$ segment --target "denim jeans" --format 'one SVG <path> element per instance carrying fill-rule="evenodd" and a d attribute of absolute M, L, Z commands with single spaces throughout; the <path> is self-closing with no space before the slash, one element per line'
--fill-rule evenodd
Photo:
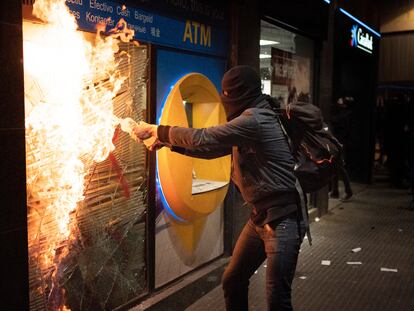
<path fill-rule="evenodd" d="M 338 181 L 340 176 L 341 177 L 342 177 L 346 194 L 352 194 L 351 184 L 350 183 L 350 179 L 346 169 L 344 165 L 344 161 L 340 160 L 332 177 L 332 185 L 331 192 L 335 194 L 339 194 Z"/>
<path fill-rule="evenodd" d="M 305 232 L 305 228 L 303 224 L 299 224 L 300 228 L 298 228 L 298 221 L 295 216 L 272 222 L 267 226 L 262 227 L 256 226 L 250 219 L 239 236 L 230 262 L 223 275 L 222 285 L 223 287 L 227 311 L 243 311 L 248 310 L 248 293 L 249 279 L 264 261 L 267 260 L 266 277 L 266 285 L 267 307 L 269 311 L 284 310 L 292 310 L 291 297 L 291 286 L 295 272 L 300 246 Z"/>

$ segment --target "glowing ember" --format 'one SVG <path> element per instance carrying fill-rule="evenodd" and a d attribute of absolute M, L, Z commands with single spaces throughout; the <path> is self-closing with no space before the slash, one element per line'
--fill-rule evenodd
<path fill-rule="evenodd" d="M 114 131 L 120 120 L 114 116 L 112 100 L 125 79 L 119 73 L 114 54 L 118 52 L 118 40 L 127 41 L 133 38 L 133 31 L 127 29 L 125 21 L 121 20 L 110 36 L 102 37 L 99 32 L 104 30 L 104 26 L 98 28 L 98 34 L 93 44 L 85 39 L 83 34 L 77 31 L 76 21 L 67 8 L 64 0 L 36 0 L 32 13 L 44 23 L 23 22 L 24 42 L 26 148 L 28 203 L 29 212 L 35 213 L 38 207 L 43 207 L 46 212 L 52 214 L 51 221 L 39 224 L 48 228 L 47 236 L 41 236 L 39 231 L 29 229 L 29 244 L 40 239 L 46 239 L 47 250 L 37 249 L 39 264 L 42 270 L 54 265 L 51 277 L 55 278 L 59 259 L 66 255 L 68 240 L 73 239 L 75 227 L 71 220 L 71 213 L 84 198 L 85 178 L 91 163 L 103 161 L 114 148 L 112 141 Z"/>

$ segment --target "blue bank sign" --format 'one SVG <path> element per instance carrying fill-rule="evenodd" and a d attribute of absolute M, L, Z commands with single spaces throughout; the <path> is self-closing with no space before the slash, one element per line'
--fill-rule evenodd
<path fill-rule="evenodd" d="M 190 20 L 178 19 L 154 14 L 136 7 L 127 6 L 110 1 L 96 0 L 66 0 L 67 5 L 76 19 L 80 29 L 95 32 L 97 24 L 105 23 L 108 28 L 114 27 L 121 18 L 125 19 L 129 27 L 135 31 L 135 39 L 166 46 L 189 50 L 225 57 L 227 52 L 227 47 L 228 41 L 226 28 L 213 25 L 194 20 Z"/>
<path fill-rule="evenodd" d="M 351 38 L 350 43 L 351 47 L 355 47 L 360 49 L 368 53 L 372 54 L 373 50 L 373 37 L 370 33 L 366 31 L 360 26 L 356 24 L 352 26 L 351 33 Z"/>

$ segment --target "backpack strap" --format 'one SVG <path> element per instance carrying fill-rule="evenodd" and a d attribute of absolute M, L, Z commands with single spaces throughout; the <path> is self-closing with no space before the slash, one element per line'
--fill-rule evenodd
<path fill-rule="evenodd" d="M 305 224 L 305 229 L 308 240 L 310 247 L 312 244 L 312 239 L 310 231 L 308 212 L 307 205 L 305 198 L 305 193 L 304 193 L 299 181 L 297 177 L 295 177 L 296 181 L 295 182 L 295 186 L 296 190 L 298 193 L 300 200 L 301 213 Z M 286 131 L 278 115 L 277 118 L 278 122 L 287 141 L 291 151 L 292 153 L 292 148 L 293 146 L 291 140 Z M 300 226 L 299 229 L 300 231 Z"/>
<path fill-rule="evenodd" d="M 308 238 L 309 245 L 312 246 L 312 239 L 310 231 L 309 220 L 307 205 L 305 198 L 305 195 L 299 182 L 297 178 L 296 179 L 295 186 L 300 198 L 301 212 L 303 219 L 305 223 L 305 228 L 306 234 Z"/>

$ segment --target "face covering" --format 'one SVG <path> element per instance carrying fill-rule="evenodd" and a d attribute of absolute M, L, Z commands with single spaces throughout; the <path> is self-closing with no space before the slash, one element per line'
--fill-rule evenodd
<path fill-rule="evenodd" d="M 246 109 L 253 106 L 257 101 L 257 99 L 263 96 L 261 89 L 261 82 L 260 77 L 256 71 L 252 67 L 246 66 L 236 66 L 225 73 L 222 80 L 222 93 L 221 97 L 228 121 L 233 119 L 238 116 Z"/>

